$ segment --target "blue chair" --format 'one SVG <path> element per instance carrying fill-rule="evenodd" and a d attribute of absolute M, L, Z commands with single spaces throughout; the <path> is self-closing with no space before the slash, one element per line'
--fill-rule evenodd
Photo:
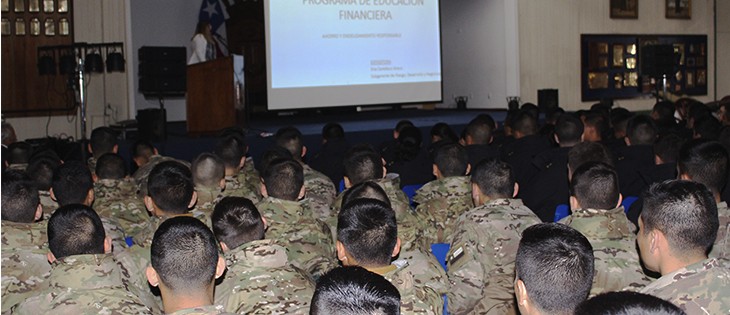
<path fill-rule="evenodd" d="M 130 247 L 132 247 L 134 244 L 133 239 L 130 235 L 130 237 L 126 237 L 125 239 L 125 243 Z"/>
<path fill-rule="evenodd" d="M 431 251 L 434 256 L 443 268 L 445 270 L 447 269 L 446 258 L 450 248 L 450 244 L 446 243 L 433 243 L 435 244 L 431 244 Z"/>
<path fill-rule="evenodd" d="M 554 222 L 557 222 L 566 217 L 570 214 L 570 209 L 568 205 L 564 204 L 561 204 L 556 207 L 554 218 Z"/>
<path fill-rule="evenodd" d="M 421 188 L 424 184 L 419 184 L 415 185 L 411 185 L 405 186 L 401 190 L 408 196 L 411 206 L 414 206 L 413 198 L 415 195 L 417 190 Z"/>
<path fill-rule="evenodd" d="M 632 204 L 637 200 L 638 200 L 638 197 L 636 196 L 629 196 L 624 198 L 621 204 L 624 208 L 624 212 L 627 213 Z"/>
<path fill-rule="evenodd" d="M 344 179 L 342 179 L 339 183 L 338 190 L 339 188 L 338 193 L 340 193 L 345 190 L 345 186 Z"/>

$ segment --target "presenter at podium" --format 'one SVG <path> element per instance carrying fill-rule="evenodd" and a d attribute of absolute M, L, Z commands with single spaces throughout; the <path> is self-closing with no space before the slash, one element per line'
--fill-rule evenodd
<path fill-rule="evenodd" d="M 217 54 L 216 49 L 216 45 L 211 32 L 212 28 L 209 22 L 205 21 L 200 21 L 197 25 L 195 34 L 191 40 L 191 44 L 192 54 L 189 59 L 187 64 L 189 65 L 212 60 L 215 59 Z"/>

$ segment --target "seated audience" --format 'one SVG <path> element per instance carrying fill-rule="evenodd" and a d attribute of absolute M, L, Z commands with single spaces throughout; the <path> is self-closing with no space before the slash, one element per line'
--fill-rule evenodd
<path fill-rule="evenodd" d="M 120 226 L 124 231 L 126 235 L 133 235 L 140 231 L 140 230 L 149 217 L 142 201 L 136 198 L 137 187 L 132 178 L 129 177 L 126 169 L 125 162 L 120 156 L 114 153 L 107 153 L 100 157 L 96 161 L 96 171 L 93 175 L 94 181 L 94 208 L 102 218 L 110 218 L 118 222 Z"/>
<path fill-rule="evenodd" d="M 344 130 L 340 124 L 336 123 L 327 123 L 322 129 L 322 145 L 319 152 L 310 159 L 308 164 L 314 169 L 324 174 L 329 177 L 334 185 L 337 186 L 344 175 L 344 171 L 343 160 L 346 152 L 350 146 L 346 139 Z"/>
<path fill-rule="evenodd" d="M 157 149 L 150 142 L 143 140 L 139 140 L 132 146 L 132 154 L 133 160 L 137 169 L 134 171 L 133 176 L 138 188 L 138 198 L 143 199 L 148 195 L 147 187 L 149 174 L 156 165 L 165 161 L 175 161 L 184 165 L 189 168 L 191 164 L 187 161 L 179 160 L 174 158 L 160 155 Z"/>
<path fill-rule="evenodd" d="M 8 168 L 11 169 L 21 171 L 25 171 L 28 166 L 32 154 L 33 148 L 29 143 L 25 142 L 14 142 L 8 146 L 8 160 L 7 158 Z"/>
<path fill-rule="evenodd" d="M 526 112 L 517 115 L 512 122 L 513 133 L 515 140 L 510 144 L 503 146 L 501 154 L 501 159 L 506 162 L 512 167 L 516 181 L 521 184 L 526 184 L 534 176 L 535 172 L 532 166 L 532 160 L 540 153 L 550 148 L 551 144 L 546 138 L 538 134 L 538 127 L 536 118 Z"/>
<path fill-rule="evenodd" d="M 352 267 L 339 267 L 330 271 L 319 280 L 313 298 L 312 296 L 310 315 L 334 315 L 338 314 L 357 315 L 401 315 L 400 308 L 401 296 L 396 287 L 381 276 L 360 267 Z"/>
<path fill-rule="evenodd" d="M 520 313 L 525 315 L 548 314 L 573 314 L 576 307 L 588 297 L 591 287 L 594 271 L 594 263 L 593 250 L 588 240 L 579 232 L 565 225 L 553 223 L 542 223 L 528 228 L 524 231 L 517 250 L 515 268 L 516 280 L 514 284 L 516 298 Z"/>
<path fill-rule="evenodd" d="M 474 166 L 483 160 L 491 158 L 499 158 L 500 152 L 497 146 L 491 145 L 494 139 L 493 134 L 494 130 L 486 117 L 482 116 L 483 117 L 478 117 L 469 122 L 469 123 L 464 130 L 463 145 L 466 149 L 469 157 L 469 164 Z"/>
<path fill-rule="evenodd" d="M 627 127 L 626 146 L 617 148 L 615 152 L 616 160 L 616 170 L 619 175 L 619 182 L 621 186 L 621 193 L 625 196 L 639 196 L 647 187 L 642 179 L 639 171 L 652 168 L 655 164 L 653 149 L 657 136 L 657 132 L 653 122 L 648 116 L 643 115 L 639 115 L 631 118 L 628 122 Z"/>
<path fill-rule="evenodd" d="M 208 153 L 201 153 L 193 162 L 191 166 L 191 170 L 193 182 L 197 196 L 197 202 L 193 211 L 194 215 L 200 218 L 206 225 L 211 226 L 210 217 L 216 204 L 223 198 L 222 193 L 225 186 L 225 166 L 222 160 L 214 154 Z"/>
<path fill-rule="evenodd" d="M 420 129 L 413 127 L 405 127 L 400 131 L 395 148 L 393 160 L 386 160 L 386 168 L 393 173 L 399 174 L 400 180 L 400 187 L 415 185 L 422 185 L 429 181 L 433 178 L 431 174 L 431 161 L 426 150 L 422 146 L 422 137 Z"/>
<path fill-rule="evenodd" d="M 118 133 L 109 127 L 103 127 L 98 127 L 92 130 L 87 147 L 88 152 L 92 155 L 86 160 L 90 171 L 94 174 L 96 167 L 96 163 L 99 158 L 105 154 L 110 153 L 118 154 L 118 145 L 117 141 Z"/>
<path fill-rule="evenodd" d="M 51 198 L 50 191 L 53 175 L 55 171 L 61 164 L 61 162 L 53 152 L 53 156 L 40 155 L 36 158 L 33 158 L 26 171 L 37 188 L 43 210 L 44 216 L 50 217 L 50 215 L 54 210 L 58 208 L 58 203 Z"/>
<path fill-rule="evenodd" d="M 224 163 L 225 167 L 225 188 L 223 192 L 223 196 L 239 196 L 247 198 L 257 203 L 261 199 L 259 175 L 254 168 L 252 160 L 250 161 L 245 157 L 248 152 L 248 148 L 242 135 L 232 134 L 219 140 L 214 152 Z"/>
<path fill-rule="evenodd" d="M 517 245 L 524 230 L 529 226 L 540 223 L 540 219 L 518 199 L 514 199 L 518 192 L 518 186 L 509 164 L 496 160 L 485 160 L 475 167 L 471 177 L 472 197 L 476 207 L 460 216 L 456 224 L 456 228 L 447 257 L 447 272 L 452 288 L 447 292 L 449 313 L 454 314 L 485 313 L 504 314 L 516 312 L 513 287 L 514 281 L 513 271 Z"/>

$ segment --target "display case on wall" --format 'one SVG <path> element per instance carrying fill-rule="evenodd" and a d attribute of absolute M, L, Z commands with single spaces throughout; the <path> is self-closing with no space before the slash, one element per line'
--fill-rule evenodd
<path fill-rule="evenodd" d="M 647 66 L 651 61 L 666 65 L 660 73 L 667 73 L 667 90 L 675 94 L 707 95 L 707 35 L 610 35 L 582 34 L 581 39 L 581 69 L 582 101 L 596 101 L 606 99 L 626 99 L 652 96 L 652 92 L 658 89 L 662 89 L 663 75 L 658 75 L 655 69 Z M 648 46 L 661 46 L 669 49 L 669 55 L 665 54 L 660 56 L 654 55 L 659 49 L 644 49 Z"/>

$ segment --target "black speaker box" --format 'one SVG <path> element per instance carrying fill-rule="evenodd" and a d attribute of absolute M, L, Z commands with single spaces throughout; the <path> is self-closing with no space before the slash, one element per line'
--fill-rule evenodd
<path fill-rule="evenodd" d="M 138 138 L 142 140 L 155 141 L 166 140 L 166 109 L 145 109 L 143 110 L 138 110 L 136 118 L 138 125 Z"/>
<path fill-rule="evenodd" d="M 677 61 L 674 51 L 674 47 L 671 45 L 648 45 L 641 48 L 640 64 L 641 75 L 647 75 L 655 77 L 665 74 L 670 74 L 674 72 Z"/>
<path fill-rule="evenodd" d="M 162 96 L 183 95 L 186 91 L 186 74 L 187 60 L 186 56 L 187 52 L 185 47 L 157 47 L 145 46 L 138 49 L 139 63 L 139 91 L 146 96 Z"/>
<path fill-rule="evenodd" d="M 555 110 L 559 107 L 558 93 L 558 89 L 542 89 L 538 91 L 538 107 L 542 113 L 549 113 Z"/>

